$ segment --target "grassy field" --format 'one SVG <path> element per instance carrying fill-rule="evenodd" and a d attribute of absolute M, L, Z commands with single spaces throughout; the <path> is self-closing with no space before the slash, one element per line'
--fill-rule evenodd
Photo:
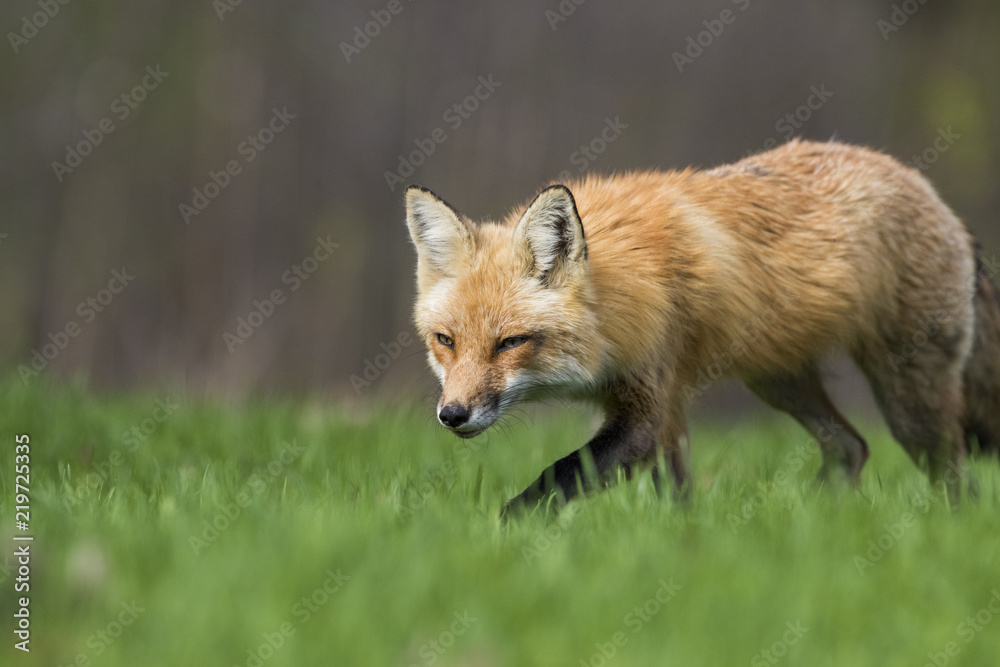
<path fill-rule="evenodd" d="M 1000 467 L 992 459 L 974 464 L 982 495 L 953 513 L 878 425 L 866 428 L 873 452 L 860 491 L 817 489 L 811 482 L 820 458 L 803 431 L 784 417 L 767 415 L 738 427 L 700 423 L 691 428 L 697 489 L 690 509 L 656 498 L 649 475 L 571 505 L 556 516 L 533 515 L 505 527 L 497 519 L 502 504 L 556 458 L 583 444 L 593 421 L 567 410 L 562 418 L 536 418 L 466 443 L 446 434 L 421 411 L 389 405 L 367 415 L 313 402 L 270 402 L 234 407 L 173 400 L 167 396 L 99 397 L 74 388 L 25 388 L 15 382 L 2 385 L 2 565 L 3 665 L 433 665 L 838 665 L 995 665 L 1000 649 Z M 31 654 L 13 650 L 13 436 L 23 433 L 31 437 Z"/>

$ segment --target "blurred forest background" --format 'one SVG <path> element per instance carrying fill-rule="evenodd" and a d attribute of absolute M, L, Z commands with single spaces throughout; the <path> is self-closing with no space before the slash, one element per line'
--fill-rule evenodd
<path fill-rule="evenodd" d="M 232 393 L 320 391 L 351 397 L 426 385 L 429 379 L 419 342 L 398 347 L 398 357 L 360 389 L 351 383 L 410 327 L 415 259 L 404 225 L 401 182 L 429 186 L 473 218 L 497 217 L 564 172 L 714 166 L 794 136 L 868 144 L 919 165 L 992 254 L 1000 248 L 1000 3 L 992 0 L 774 2 L 747 0 L 678 3 L 581 0 L 450 2 L 391 0 L 355 2 L 217 0 L 105 3 L 14 0 L 0 5 L 0 24 L 6 37 L 0 70 L 0 366 L 7 374 L 40 367 L 26 382 L 84 376 L 95 388 L 183 387 L 192 392 Z M 283 297 L 270 314 L 265 303 L 277 289 Z M 112 280 L 124 267 L 126 287 Z"/>

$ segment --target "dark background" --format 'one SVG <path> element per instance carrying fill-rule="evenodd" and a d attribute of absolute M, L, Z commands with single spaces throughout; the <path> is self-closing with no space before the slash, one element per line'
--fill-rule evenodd
<path fill-rule="evenodd" d="M 0 21 L 7 42 L 0 46 L 0 365 L 13 374 L 54 338 L 66 344 L 30 382 L 80 377 L 96 388 L 182 388 L 197 393 L 321 392 L 350 397 L 429 386 L 420 343 L 409 346 L 370 384 L 355 391 L 350 379 L 410 326 L 415 258 L 403 224 L 402 185 L 391 190 L 384 175 L 440 127 L 447 138 L 405 181 L 426 184 L 473 218 L 498 217 L 565 170 L 580 170 L 579 148 L 600 136 L 608 118 L 628 125 L 586 168 L 597 171 L 718 165 L 791 135 L 868 144 L 908 161 L 928 149 L 937 159 L 924 172 L 992 253 L 1000 249 L 997 212 L 1000 201 L 1000 4 L 993 0 L 881 2 L 773 2 L 750 0 L 686 3 L 586 1 L 553 25 L 560 2 L 400 2 L 398 15 L 385 14 L 388 2 L 243 2 L 218 16 L 224 1 L 93 3 L 77 0 L 62 6 L 33 33 L 23 22 L 42 11 L 37 1 L 3 2 Z M 287 300 L 231 353 L 223 336 L 276 288 Z M 312 252 L 319 236 L 339 245 L 294 293 L 281 276 Z M 241 169 L 187 225 L 180 210 L 233 159 Z M 107 118 L 115 128 L 76 167 L 58 178 L 53 166 Z M 296 115 L 250 163 L 238 146 L 267 125 L 275 108 Z M 501 83 L 457 128 L 442 114 L 474 93 L 480 76 Z M 123 268 L 136 278 L 99 313 L 77 310 Z M 148 66 L 169 74 L 122 118 L 120 97 L 142 81 Z M 375 11 L 392 18 L 348 63 L 341 43 L 353 42 Z M 721 26 L 706 47 L 679 71 L 673 55 Z M 833 94 L 816 110 L 801 109 L 816 88 Z M 806 118 L 796 130 L 781 119 L 798 111 Z M 933 154 L 936 139 L 951 130 L 946 150 Z M 67 341 L 59 336 L 73 322 L 80 332 Z"/>

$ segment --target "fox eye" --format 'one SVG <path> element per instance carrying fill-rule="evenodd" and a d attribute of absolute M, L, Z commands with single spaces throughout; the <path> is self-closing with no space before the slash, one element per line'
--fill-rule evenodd
<path fill-rule="evenodd" d="M 503 339 L 498 346 L 498 351 L 502 351 L 518 347 L 528 341 L 528 336 L 514 336 Z"/>
<path fill-rule="evenodd" d="M 439 332 L 436 336 L 437 340 L 440 344 L 450 348 L 454 347 L 454 342 L 452 338 Z"/>

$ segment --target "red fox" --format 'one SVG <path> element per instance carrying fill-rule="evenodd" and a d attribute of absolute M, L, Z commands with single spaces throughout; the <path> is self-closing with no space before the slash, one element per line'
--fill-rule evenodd
<path fill-rule="evenodd" d="M 856 482 L 869 455 L 866 441 L 833 406 L 822 385 L 819 363 L 829 351 L 845 349 L 866 376 L 894 436 L 934 483 L 945 482 L 952 499 L 960 497 L 962 463 L 970 442 L 996 450 L 1000 433 L 1000 300 L 971 234 L 920 173 L 881 153 L 847 144 L 797 141 L 716 169 L 595 176 L 547 188 L 500 223 L 473 223 L 429 190 L 413 185 L 406 192 L 407 225 L 418 256 L 415 323 L 442 388 L 436 411 L 440 423 L 462 438 L 479 436 L 515 403 L 555 394 L 598 402 L 606 412 L 606 422 L 583 448 L 556 462 L 504 509 L 528 507 L 556 492 L 565 500 L 604 482 L 615 469 L 649 464 L 658 477 L 664 464 L 683 497 L 692 485 L 684 413 L 691 400 L 722 374 L 739 378 L 768 404 L 793 416 L 821 444 L 821 479 L 837 472 Z"/>

